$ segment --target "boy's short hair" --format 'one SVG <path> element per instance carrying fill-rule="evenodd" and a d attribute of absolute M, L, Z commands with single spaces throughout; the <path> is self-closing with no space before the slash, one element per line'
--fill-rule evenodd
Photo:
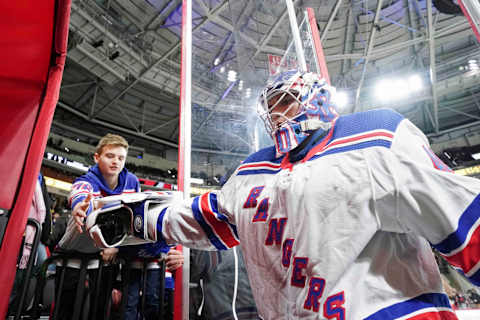
<path fill-rule="evenodd" d="M 109 133 L 100 139 L 95 152 L 99 154 L 103 151 L 103 147 L 104 147 L 108 145 L 119 146 L 124 147 L 128 152 L 129 145 L 125 138 L 119 135 Z"/>

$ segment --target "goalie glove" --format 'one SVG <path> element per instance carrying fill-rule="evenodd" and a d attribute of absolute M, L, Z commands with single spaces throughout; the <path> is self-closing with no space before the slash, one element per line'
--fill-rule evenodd
<path fill-rule="evenodd" d="M 157 241 L 157 221 L 159 216 L 163 209 L 166 209 L 168 203 L 182 199 L 182 194 L 178 192 L 141 192 L 129 194 L 110 196 L 95 200 L 95 207 L 99 207 L 88 215 L 86 221 L 86 230 L 99 248 L 105 248 L 146 243 Z"/>

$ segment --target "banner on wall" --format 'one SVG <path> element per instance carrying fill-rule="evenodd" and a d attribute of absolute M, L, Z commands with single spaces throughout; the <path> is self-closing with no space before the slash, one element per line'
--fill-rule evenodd
<path fill-rule="evenodd" d="M 268 54 L 268 61 L 269 73 L 270 75 L 274 75 L 280 72 L 299 68 L 298 67 L 298 63 L 296 58 L 290 57 L 285 57 L 282 62 L 282 58 L 284 57 L 276 55 Z"/>
<path fill-rule="evenodd" d="M 177 185 L 173 184 L 171 184 L 159 181 L 151 180 L 152 179 L 139 178 L 140 183 L 143 185 L 148 186 L 165 189 L 168 190 L 177 190 Z"/>

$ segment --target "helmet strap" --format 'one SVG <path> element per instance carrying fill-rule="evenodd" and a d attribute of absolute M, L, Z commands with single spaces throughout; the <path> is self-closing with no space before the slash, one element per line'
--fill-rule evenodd
<path fill-rule="evenodd" d="M 301 131 L 304 132 L 312 131 L 314 130 L 321 129 L 324 131 L 328 131 L 331 127 L 332 126 L 331 122 L 325 122 L 321 120 L 317 119 L 309 119 L 299 122 Z"/>

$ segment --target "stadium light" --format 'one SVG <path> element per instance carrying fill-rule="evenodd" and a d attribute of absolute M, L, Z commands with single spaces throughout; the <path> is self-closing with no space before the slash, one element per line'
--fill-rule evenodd
<path fill-rule="evenodd" d="M 479 68 L 478 64 L 476 59 L 470 59 L 468 62 L 469 71 L 470 70 L 478 70 Z"/>
<path fill-rule="evenodd" d="M 423 82 L 421 78 L 418 74 L 414 74 L 416 75 L 411 75 L 408 79 L 408 84 L 410 89 L 415 92 L 420 90 L 423 89 Z"/>
<path fill-rule="evenodd" d="M 419 75 L 412 75 L 407 78 L 385 79 L 379 81 L 375 87 L 375 94 L 377 98 L 383 102 L 393 101 L 401 99 L 407 97 L 411 94 L 419 91 L 423 89 L 423 81 Z"/>
<path fill-rule="evenodd" d="M 346 92 L 342 91 L 337 91 L 337 93 L 335 99 L 336 105 L 339 111 L 345 108 L 348 103 L 348 96 Z"/>
<path fill-rule="evenodd" d="M 228 75 L 227 77 L 228 81 L 233 82 L 235 82 L 237 77 L 237 75 L 236 71 L 232 70 L 230 70 L 229 72 L 228 70 Z"/>
<path fill-rule="evenodd" d="M 395 79 L 385 79 L 378 82 L 376 86 L 375 91 L 377 98 L 384 102 L 395 100 L 403 96 L 406 90 L 406 86 L 401 80 Z"/>

